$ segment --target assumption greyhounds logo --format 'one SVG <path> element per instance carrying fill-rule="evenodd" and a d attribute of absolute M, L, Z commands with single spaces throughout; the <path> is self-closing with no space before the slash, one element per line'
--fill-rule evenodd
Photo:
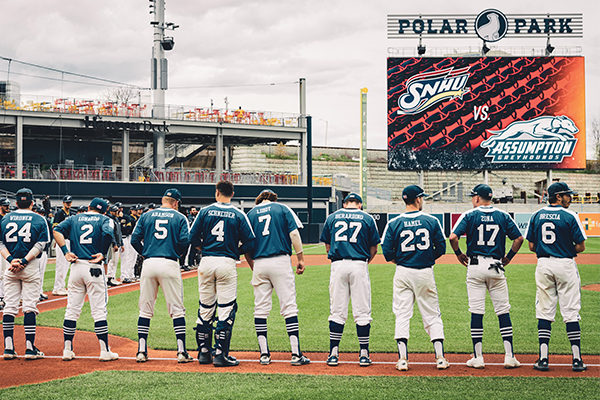
<path fill-rule="evenodd" d="M 493 136 L 481 143 L 481 147 L 487 148 L 486 157 L 492 157 L 492 162 L 511 163 L 523 162 L 538 163 L 561 163 L 565 157 L 571 156 L 578 140 L 574 136 L 579 130 L 571 119 L 565 116 L 542 116 L 531 120 L 513 122 L 504 129 L 496 131 L 488 130 Z"/>
<path fill-rule="evenodd" d="M 400 96 L 398 100 L 399 109 L 397 114 L 417 114 L 437 103 L 447 99 L 460 98 L 471 89 L 465 87 L 470 75 L 468 72 L 470 66 L 458 69 L 450 68 L 438 71 L 422 73 L 412 76 L 406 83 L 406 93 Z"/>

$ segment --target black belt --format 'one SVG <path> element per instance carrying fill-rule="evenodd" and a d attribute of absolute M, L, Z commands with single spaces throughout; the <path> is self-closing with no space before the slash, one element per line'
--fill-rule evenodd
<path fill-rule="evenodd" d="M 497 261 L 489 265 L 491 266 L 487 269 L 495 269 L 498 274 L 500 270 L 505 271 L 503 267 L 502 261 Z M 478 265 L 479 261 L 478 256 L 472 256 L 469 261 L 469 265 Z M 484 256 L 479 256 L 482 257 Z"/>

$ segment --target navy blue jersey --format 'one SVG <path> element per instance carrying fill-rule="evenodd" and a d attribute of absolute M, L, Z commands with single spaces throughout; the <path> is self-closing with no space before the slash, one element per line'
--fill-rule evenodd
<path fill-rule="evenodd" d="M 219 203 L 215 203 L 200 210 L 195 220 L 191 230 L 191 237 L 192 245 L 196 247 L 201 245 L 202 251 L 202 256 L 214 256 L 227 257 L 235 259 L 239 259 L 240 249 L 240 243 L 247 248 L 250 241 L 254 240 L 255 236 L 249 220 L 245 213 L 244 213 L 230 204 Z"/>
<path fill-rule="evenodd" d="M 146 258 L 165 258 L 176 260 L 187 251 L 190 242 L 189 225 L 186 217 L 182 214 L 174 209 L 161 207 L 147 212 L 142 215 L 137 222 L 131 238 L 131 244 L 137 252 Z"/>
<path fill-rule="evenodd" d="M 432 216 L 419 211 L 413 211 L 404 213 L 388 222 L 383 234 L 382 247 L 383 253 L 387 261 L 394 261 L 397 265 L 401 265 L 406 267 L 421 268 L 429 267 L 434 265 L 436 259 L 445 253 L 446 247 L 445 237 L 443 233 L 438 219 Z"/>
<path fill-rule="evenodd" d="M 506 235 L 513 241 L 522 235 L 521 234 L 516 224 L 508 213 L 491 206 L 480 206 L 462 214 L 454 226 L 453 233 L 459 237 L 466 233 L 467 239 L 467 257 L 478 256 L 491 257 L 499 260 L 503 258 L 505 254 L 505 247 Z"/>
<path fill-rule="evenodd" d="M 304 226 L 292 209 L 284 204 L 269 202 L 254 207 L 248 214 L 248 218 L 256 235 L 256 239 L 252 243 L 250 252 L 253 259 L 287 254 L 292 255 L 292 245 L 289 233 Z"/>
<path fill-rule="evenodd" d="M 50 236 L 46 220 L 41 216 L 29 210 L 19 209 L 4 216 L 0 222 L 1 238 L 2 241 L 10 253 L 15 258 L 24 258 L 37 243 L 42 243 L 41 251 L 50 240 Z"/>
<path fill-rule="evenodd" d="M 320 241 L 330 245 L 330 249 L 328 253 L 328 258 L 333 261 L 344 259 L 363 260 L 367 261 L 370 257 L 370 247 L 375 246 L 380 243 L 380 237 L 377 228 L 376 223 L 371 215 L 359 209 L 343 208 L 329 215 L 324 225 L 320 239 Z"/>
<path fill-rule="evenodd" d="M 528 241 L 535 244 L 535 249 L 537 257 L 572 258 L 576 256 L 575 245 L 582 242 L 588 238 L 577 214 L 559 205 L 550 205 L 539 210 L 532 215 L 526 237 Z"/>
<path fill-rule="evenodd" d="M 114 221 L 105 215 L 95 212 L 87 212 L 74 215 L 64 220 L 53 229 L 62 234 L 65 238 L 70 240 L 70 251 L 76 255 L 79 259 L 86 260 L 92 259 L 94 255 L 100 253 L 106 256 L 107 251 L 114 240 Z"/>

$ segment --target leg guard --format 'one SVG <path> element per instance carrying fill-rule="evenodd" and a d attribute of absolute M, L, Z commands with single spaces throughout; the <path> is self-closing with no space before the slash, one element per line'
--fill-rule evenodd
<path fill-rule="evenodd" d="M 217 355 L 223 353 L 227 357 L 229 353 L 229 349 L 230 345 L 232 330 L 235 319 L 235 315 L 237 310 L 237 304 L 235 300 L 230 303 L 224 304 L 218 304 L 219 308 L 224 307 L 232 306 L 231 311 L 229 315 L 225 320 L 221 320 L 217 322 L 215 333 L 215 352 Z"/>

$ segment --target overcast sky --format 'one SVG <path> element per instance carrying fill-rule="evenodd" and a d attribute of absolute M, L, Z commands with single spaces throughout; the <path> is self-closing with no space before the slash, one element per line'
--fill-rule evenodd
<path fill-rule="evenodd" d="M 426 2 L 334 0 L 252 0 L 240 1 L 172 0 L 166 4 L 166 20 L 181 25 L 174 35 L 176 48 L 167 54 L 169 61 L 169 87 L 166 103 L 209 107 L 212 98 L 216 107 L 225 107 L 224 98 L 228 97 L 230 109 L 240 106 L 247 110 L 298 112 L 298 77 L 307 78 L 307 110 L 314 118 L 314 145 L 358 147 L 360 122 L 360 88 L 368 87 L 368 148 L 386 148 L 386 59 L 389 47 L 416 47 L 416 39 L 386 40 L 386 14 L 439 13 L 476 14 L 486 8 L 495 7 L 506 13 L 584 13 L 584 39 L 555 39 L 554 46 L 582 46 L 586 61 L 586 112 L 589 132 L 592 118 L 600 118 L 600 8 L 597 1 L 537 1 L 505 0 L 501 3 L 489 1 L 448 1 L 430 0 Z M 103 77 L 147 87 L 149 83 L 152 31 L 147 1 L 119 0 L 90 1 L 72 0 L 17 1 L 0 0 L 3 38 L 0 42 L 0 55 L 66 70 Z M 107 90 L 97 86 L 64 83 L 14 74 L 10 78 L 20 83 L 22 93 L 62 96 L 99 97 Z M 479 41 L 466 39 L 441 40 L 425 41 L 428 48 L 481 46 Z M 504 39 L 497 44 L 501 47 L 545 47 L 545 39 L 530 40 Z M 60 74 L 45 72 L 12 64 L 11 72 L 60 78 Z M 7 62 L 0 61 L 0 80 L 6 79 Z M 592 152 L 588 133 L 588 158 Z"/>

